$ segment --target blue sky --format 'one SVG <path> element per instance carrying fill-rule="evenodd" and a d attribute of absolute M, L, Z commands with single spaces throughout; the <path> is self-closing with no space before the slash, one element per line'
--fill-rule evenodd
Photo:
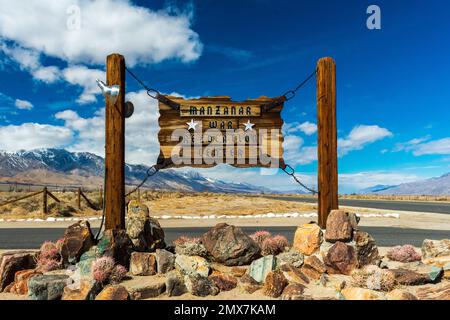
<path fill-rule="evenodd" d="M 103 152 L 103 101 L 94 81 L 96 77 L 104 78 L 104 62 L 106 54 L 116 51 L 124 54 L 130 67 L 151 85 L 166 93 L 177 93 L 186 96 L 228 95 L 237 100 L 265 95 L 276 96 L 295 86 L 314 70 L 316 62 L 322 56 L 331 56 L 337 61 L 339 162 L 341 192 L 351 192 L 376 184 L 396 184 L 439 175 L 450 172 L 450 93 L 448 80 L 450 45 L 446 39 L 450 29 L 450 22 L 446 17 L 450 4 L 446 1 L 364 1 L 360 0 L 282 1 L 255 0 L 239 1 L 117 1 L 110 7 L 112 0 L 96 1 L 29 1 L 22 3 L 0 0 L 0 149 L 11 151 L 44 147 L 62 147 L 76 151 Z M 315 86 L 313 80 L 300 91 L 295 99 L 288 102 L 283 113 L 287 134 L 285 146 L 287 162 L 293 164 L 305 182 L 314 185 L 317 166 L 315 159 L 316 132 Z M 127 78 L 127 91 L 136 108 L 136 115 L 127 121 L 127 162 L 153 164 L 159 151 L 156 139 L 156 103 L 148 99 L 135 82 Z M 286 190 L 297 187 L 287 177 L 280 174 L 267 177 L 255 169 L 246 170 L 219 167 L 200 171 L 210 177 L 241 182 L 248 182 Z M 377 4 L 381 10 L 381 30 L 369 30 L 366 26 L 367 6 Z"/>

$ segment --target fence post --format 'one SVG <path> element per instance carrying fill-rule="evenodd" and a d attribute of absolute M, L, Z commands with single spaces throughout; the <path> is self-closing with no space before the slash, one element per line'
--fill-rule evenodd
<path fill-rule="evenodd" d="M 81 209 L 81 188 L 78 188 L 77 191 L 77 206 L 80 211 Z"/>
<path fill-rule="evenodd" d="M 47 198 L 47 187 L 44 187 L 43 192 L 43 210 L 42 210 L 44 215 L 46 215 L 48 213 Z"/>
<path fill-rule="evenodd" d="M 331 210 L 338 209 L 338 181 L 337 158 L 337 136 L 336 113 L 336 66 L 335 61 L 331 58 L 327 57 L 319 60 L 317 66 L 317 105 L 318 139 L 318 203 L 319 217 L 318 221 L 321 228 L 325 228 L 326 224 L 327 218 Z"/>
<path fill-rule="evenodd" d="M 106 172 L 105 191 L 105 229 L 125 229 L 125 126 L 125 119 L 124 115 L 125 105 L 125 60 L 123 56 L 118 54 L 112 54 L 107 57 L 106 68 L 107 85 L 120 85 L 120 93 L 116 102 L 111 99 L 106 99 L 105 147 L 105 168 Z"/>

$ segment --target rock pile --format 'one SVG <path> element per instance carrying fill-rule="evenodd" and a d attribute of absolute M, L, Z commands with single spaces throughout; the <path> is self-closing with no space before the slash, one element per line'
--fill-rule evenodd
<path fill-rule="evenodd" d="M 261 294 L 271 298 L 289 300 L 332 299 L 397 300 L 432 299 L 449 299 L 450 240 L 424 240 L 421 254 L 410 247 L 398 247 L 385 257 L 381 257 L 374 240 L 369 234 L 358 229 L 358 220 L 356 215 L 340 210 L 331 211 L 324 231 L 314 222 L 298 226 L 291 247 L 284 236 L 273 236 L 265 231 L 259 231 L 249 236 L 238 227 L 219 223 L 200 238 L 179 237 L 171 248 L 165 245 L 164 232 L 157 221 L 149 215 L 149 208 L 137 202 L 131 202 L 128 209 L 127 230 L 107 230 L 97 244 L 94 239 L 88 222 L 79 221 L 68 228 L 63 239 L 56 244 L 46 243 L 39 252 L 29 251 L 9 252 L 0 255 L 0 289 L 6 292 L 27 295 L 34 300 L 123 300 L 152 298 L 164 294 L 170 297 L 188 294 L 200 297 L 211 296 L 234 289 L 243 294 Z M 50 258 L 55 260 L 53 271 L 43 270 L 35 260 Z"/>

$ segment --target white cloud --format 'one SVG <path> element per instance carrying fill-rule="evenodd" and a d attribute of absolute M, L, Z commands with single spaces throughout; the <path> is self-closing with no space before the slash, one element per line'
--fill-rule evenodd
<path fill-rule="evenodd" d="M 13 41 L 21 48 L 31 49 L 15 53 L 14 59 L 29 67 L 39 62 L 39 53 L 58 58 L 71 63 L 104 64 L 106 56 L 113 52 L 120 52 L 126 57 L 128 65 L 155 63 L 168 59 L 178 59 L 184 62 L 189 62 L 198 59 L 202 51 L 202 46 L 197 33 L 191 29 L 192 12 L 180 12 L 176 15 L 172 15 L 165 11 L 153 11 L 147 8 L 138 6 L 127 0 L 104 0 L 100 1 L 80 0 L 60 0 L 20 1 L 0 0 L 0 37 Z M 80 28 L 69 28 L 67 24 L 78 17 L 72 13 L 68 13 L 68 9 L 74 5 L 80 9 Z"/>
<path fill-rule="evenodd" d="M 382 128 L 377 125 L 356 125 L 352 130 L 346 138 L 342 138 L 338 139 L 339 156 L 345 155 L 351 151 L 355 150 L 359 150 L 363 149 L 366 145 L 370 144 L 385 138 L 393 136 L 393 135 L 388 129 Z"/>
<path fill-rule="evenodd" d="M 94 69 L 90 69 L 84 66 L 72 66 L 63 70 L 62 74 L 65 80 L 71 84 L 80 86 L 83 88 L 83 92 L 77 100 L 77 103 L 83 104 L 87 103 L 91 103 L 96 101 L 96 94 L 100 94 L 100 91 L 95 80 L 97 79 L 101 79 L 105 80 L 105 72 L 100 70 Z"/>
<path fill-rule="evenodd" d="M 127 163 L 136 164 L 144 164 L 151 165 L 155 163 L 159 154 L 159 145 L 158 138 L 159 126 L 158 121 L 159 115 L 157 102 L 149 98 L 145 90 L 127 94 L 126 99 L 132 102 L 135 108 L 135 112 L 131 118 L 126 119 L 126 159 Z M 104 149 L 105 137 L 104 133 L 105 109 L 101 108 L 93 117 L 87 118 L 80 117 L 74 110 L 68 110 L 55 114 L 56 118 L 64 121 L 64 127 L 72 131 L 75 137 L 73 144 L 68 147 L 68 150 L 81 152 L 88 151 L 104 157 Z"/>
<path fill-rule="evenodd" d="M 413 150 L 418 147 L 416 146 L 430 139 L 432 137 L 429 135 L 424 137 L 419 138 L 415 138 L 410 140 L 406 142 L 401 143 L 397 143 L 394 147 L 392 151 L 394 152 L 405 151 L 409 151 Z"/>
<path fill-rule="evenodd" d="M 313 146 L 304 146 L 304 140 L 300 137 L 291 135 L 287 135 L 284 139 L 283 147 L 284 151 L 284 158 L 287 163 L 293 166 L 300 164 L 302 165 L 311 163 L 317 160 L 317 147 Z"/>
<path fill-rule="evenodd" d="M 437 140 L 430 141 L 425 143 L 423 143 L 416 145 L 415 150 L 414 148 L 413 154 L 417 156 L 426 155 L 431 155 L 435 154 L 440 155 L 446 155 L 450 154 L 450 136 L 449 138 L 445 138 Z"/>
<path fill-rule="evenodd" d="M 30 102 L 25 100 L 17 99 L 15 101 L 15 105 L 18 109 L 27 110 L 31 110 L 33 108 L 33 104 Z"/>
<path fill-rule="evenodd" d="M 308 121 L 299 125 L 299 129 L 307 135 L 311 135 L 317 132 L 317 125 Z"/>
<path fill-rule="evenodd" d="M 302 132 L 308 136 L 313 134 L 317 132 L 317 125 L 308 121 L 305 122 L 300 124 L 299 122 L 285 123 L 283 127 L 284 132 L 287 134 L 292 134 L 300 132 Z"/>
<path fill-rule="evenodd" d="M 339 173 L 339 187 L 341 192 L 355 192 L 360 190 L 366 188 L 378 185 L 397 185 L 403 183 L 413 182 L 420 179 L 417 175 L 400 172 L 380 171 L 368 171 L 370 172 L 348 173 Z"/>
<path fill-rule="evenodd" d="M 25 123 L 20 125 L 16 125 L 0 126 L 0 149 L 3 150 L 12 152 L 24 149 L 27 150 L 39 148 L 49 148 L 58 147 L 56 148 L 64 147 L 71 143 L 73 137 L 72 135 L 72 131 L 64 127 L 33 123 Z"/>

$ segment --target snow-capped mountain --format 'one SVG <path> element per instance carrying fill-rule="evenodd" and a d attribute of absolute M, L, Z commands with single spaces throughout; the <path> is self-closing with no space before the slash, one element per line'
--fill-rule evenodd
<path fill-rule="evenodd" d="M 72 152 L 62 149 L 35 149 L 37 150 L 14 152 L 0 152 L 0 182 L 18 182 L 36 184 L 78 185 L 86 187 L 97 187 L 103 183 L 104 159 L 94 154 L 85 152 Z M 172 190 L 198 192 L 251 193 L 274 193 L 269 189 L 244 183 L 230 183 L 205 177 L 197 172 L 191 171 L 185 172 L 167 169 L 161 171 L 149 179 L 145 186 L 157 190 Z M 135 165 L 127 164 L 125 168 L 126 182 L 129 185 L 137 184 L 145 177 L 148 167 L 143 165 Z"/>
<path fill-rule="evenodd" d="M 393 195 L 450 195 L 450 172 L 439 177 L 432 178 L 415 182 L 401 184 L 397 186 L 392 187 L 388 189 L 378 191 L 376 194 Z"/>
<path fill-rule="evenodd" d="M 441 176 L 419 181 L 409 183 L 405 183 L 398 185 L 379 185 L 367 188 L 359 191 L 358 194 L 369 194 L 392 195 L 450 195 L 450 172 Z"/>

